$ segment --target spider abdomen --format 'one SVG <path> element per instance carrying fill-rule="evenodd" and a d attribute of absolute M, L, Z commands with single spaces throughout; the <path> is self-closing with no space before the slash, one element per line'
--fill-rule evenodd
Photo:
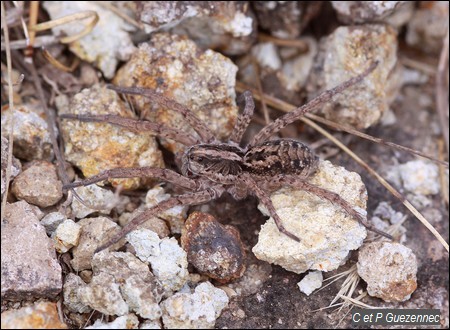
<path fill-rule="evenodd" d="M 318 158 L 308 146 L 298 141 L 290 139 L 275 140 L 267 141 L 261 144 L 251 147 L 243 157 L 243 164 L 246 171 L 256 175 L 268 175 L 272 176 L 280 174 L 285 174 L 294 175 L 306 178 L 310 175 L 315 172 L 318 166 Z"/>

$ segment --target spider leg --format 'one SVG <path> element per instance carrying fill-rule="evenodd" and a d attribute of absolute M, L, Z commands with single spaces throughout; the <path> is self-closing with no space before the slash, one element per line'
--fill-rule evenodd
<path fill-rule="evenodd" d="M 172 183 L 190 190 L 196 190 L 199 184 L 194 180 L 185 177 L 169 169 L 149 167 L 142 167 L 140 168 L 117 168 L 103 171 L 100 173 L 84 180 L 71 183 L 64 185 L 63 189 L 69 189 L 81 186 L 86 186 L 98 182 L 112 178 L 123 178 L 146 177 L 151 177 Z"/>
<path fill-rule="evenodd" d="M 111 85 L 107 85 L 108 88 L 113 90 L 119 93 L 128 94 L 139 95 L 144 96 L 150 98 L 155 101 L 169 110 L 173 110 L 183 115 L 183 116 L 193 129 L 197 132 L 200 137 L 202 142 L 211 142 L 215 140 L 214 134 L 190 109 L 175 101 L 171 99 L 166 97 L 152 89 L 148 88 L 130 87 L 124 87 Z"/>
<path fill-rule="evenodd" d="M 276 212 L 275 208 L 268 194 L 258 186 L 257 182 L 248 175 L 243 175 L 241 179 L 256 196 L 267 209 L 269 213 L 274 220 L 277 227 L 279 231 L 294 240 L 300 243 L 300 239 L 294 234 L 288 231 L 283 225 L 281 219 Z"/>
<path fill-rule="evenodd" d="M 158 204 L 146 210 L 134 218 L 115 235 L 104 244 L 97 248 L 96 253 L 116 243 L 131 231 L 135 230 L 143 223 L 152 217 L 156 216 L 162 212 L 176 206 L 193 205 L 201 204 L 219 198 L 223 191 L 223 189 L 218 186 L 195 192 L 173 197 Z"/>
<path fill-rule="evenodd" d="M 330 191 L 317 186 L 302 180 L 299 180 L 294 177 L 289 176 L 285 176 L 280 178 L 280 183 L 284 183 L 298 189 L 304 190 L 317 196 L 326 199 L 332 203 L 338 205 L 344 209 L 346 213 L 356 219 L 364 226 L 369 230 L 374 232 L 387 238 L 393 240 L 392 236 L 376 228 L 370 223 L 359 213 L 345 200 L 336 193 Z"/>
<path fill-rule="evenodd" d="M 74 119 L 85 122 L 105 122 L 139 132 L 151 132 L 163 138 L 168 138 L 187 146 L 190 146 L 194 144 L 198 144 L 200 141 L 185 132 L 164 125 L 164 124 L 140 120 L 113 115 L 102 115 L 80 114 L 61 114 L 59 118 L 68 119 Z"/>
<path fill-rule="evenodd" d="M 254 137 L 250 143 L 250 147 L 256 145 L 265 141 L 272 135 L 291 123 L 298 119 L 306 113 L 316 108 L 317 106 L 322 104 L 331 100 L 333 96 L 360 82 L 376 68 L 379 62 L 375 61 L 362 73 L 346 81 L 331 89 L 325 91 L 321 93 L 316 97 L 304 105 L 295 109 L 279 118 L 266 126 Z"/>
<path fill-rule="evenodd" d="M 231 135 L 230 140 L 238 144 L 239 144 L 245 131 L 249 124 L 253 115 L 254 109 L 255 108 L 254 101 L 252 95 L 250 91 L 244 91 L 243 95 L 245 103 L 244 111 L 238 116 L 236 124 Z"/>

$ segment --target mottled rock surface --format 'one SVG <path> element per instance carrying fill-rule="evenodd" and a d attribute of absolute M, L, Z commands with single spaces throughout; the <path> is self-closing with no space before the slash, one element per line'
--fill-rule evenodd
<path fill-rule="evenodd" d="M 362 81 L 334 97 L 332 101 L 321 106 L 320 112 L 324 114 L 327 119 L 360 129 L 366 128 L 379 121 L 383 113 L 387 111 L 390 103 L 401 85 L 399 71 L 395 70 L 397 63 L 397 35 L 393 29 L 386 25 L 375 24 L 337 28 L 331 35 L 321 41 L 310 80 L 315 82 L 316 86 L 310 86 L 310 89 L 315 91 L 309 96 L 316 96 L 319 92 L 335 87 L 341 83 L 361 73 L 368 68 L 373 61 L 379 61 L 377 68 Z"/>
<path fill-rule="evenodd" d="M 188 260 L 199 272 L 219 281 L 225 283 L 241 277 L 245 270 L 245 250 L 238 231 L 233 226 L 225 226 L 221 224 L 212 216 L 206 213 L 194 212 L 186 220 L 185 227 L 182 232 L 181 241 L 182 247 L 187 253 Z"/>
<path fill-rule="evenodd" d="M 12 204 L 7 204 L 5 212 L 5 218 L 2 222 L 1 239 L 2 244 L 1 263 L 1 293 L 2 299 L 13 300 L 19 300 L 31 298 L 54 298 L 59 294 L 62 288 L 62 273 L 60 265 L 57 260 L 55 250 L 51 241 L 47 236 L 45 229 L 39 222 L 40 212 L 38 208 L 28 204 L 24 201 L 20 201 Z"/>
<path fill-rule="evenodd" d="M 98 217 L 94 218 L 85 218 L 76 223 L 82 227 L 81 234 L 78 245 L 72 249 L 73 257 L 70 263 L 74 270 L 79 271 L 92 268 L 91 262 L 95 250 L 101 245 L 106 242 L 107 239 L 118 232 L 120 228 L 116 223 L 105 217 Z"/>
<path fill-rule="evenodd" d="M 11 192 L 20 200 L 24 200 L 29 203 L 42 207 L 47 207 L 55 204 L 63 197 L 62 188 L 62 182 L 58 179 L 56 166 L 49 162 L 45 161 L 35 161 L 27 165 L 23 172 L 19 174 L 13 182 Z"/>
<path fill-rule="evenodd" d="M 94 255 L 92 263 L 94 275 L 91 282 L 86 286 L 80 289 L 79 293 L 82 303 L 107 315 L 116 315 L 121 316 L 133 311 L 144 318 L 152 320 L 159 318 L 161 315 L 161 310 L 158 304 L 162 298 L 163 290 L 161 284 L 150 271 L 147 265 L 139 260 L 130 253 L 103 251 Z"/>
<path fill-rule="evenodd" d="M 407 1 L 331 1 L 332 4 L 338 15 L 339 20 L 346 24 L 379 22 L 390 15 L 405 3 Z"/>
<path fill-rule="evenodd" d="M 83 122 L 76 120 L 63 120 L 61 127 L 62 133 L 65 143 L 66 160 L 80 168 L 86 178 L 92 176 L 104 170 L 120 167 L 140 167 L 144 166 L 157 167 L 164 167 L 161 153 L 151 132 L 138 132 L 105 123 Z M 70 104 L 63 98 L 58 99 L 57 102 L 60 113 L 102 115 L 106 114 L 117 115 L 128 118 L 137 118 L 127 104 L 119 98 L 118 94 L 102 85 L 98 84 L 83 90 L 71 99 Z M 147 178 L 131 178 L 129 179 L 114 179 L 108 180 L 115 186 L 121 184 L 124 189 L 135 189 L 152 181 Z"/>
<path fill-rule="evenodd" d="M 378 297 L 388 302 L 397 302 L 409 300 L 411 295 L 417 288 L 417 264 L 416 257 L 412 250 L 399 243 L 381 242 L 373 242 L 365 245 L 360 251 L 357 265 L 358 273 L 367 284 L 367 290 L 370 296 Z"/>
<path fill-rule="evenodd" d="M 204 123 L 214 132 L 216 138 L 223 139 L 229 136 L 236 120 L 237 112 L 234 87 L 237 68 L 229 59 L 220 54 L 209 49 L 204 51 L 197 46 L 194 42 L 184 37 L 162 33 L 153 34 L 149 42 L 141 44 L 138 51 L 131 58 L 118 72 L 114 80 L 114 84 L 127 87 L 146 87 L 154 89 L 165 96 L 189 108 Z M 158 105 L 154 100 L 141 96 L 135 96 L 131 98 L 135 108 L 146 119 L 194 134 L 194 130 L 190 128 L 183 116 L 171 110 L 165 106 Z M 184 146 L 166 140 L 163 145 L 173 152 L 184 150 Z"/>
<path fill-rule="evenodd" d="M 245 53 L 249 48 L 256 37 L 255 24 L 254 18 L 246 2 L 188 2 L 153 1 L 149 2 L 139 2 L 137 6 L 137 15 L 144 24 L 146 32 L 165 31 L 170 29 L 172 33 L 180 35 L 187 35 L 204 49 L 208 48 L 219 49 L 226 54 L 231 55 L 237 55 Z"/>
<path fill-rule="evenodd" d="M 105 77 L 109 79 L 113 77 L 119 61 L 127 61 L 135 49 L 128 32 L 135 29 L 120 17 L 111 11 L 100 5 L 89 1 L 74 2 L 56 1 L 47 1 L 43 5 L 53 20 L 67 15 L 85 11 L 95 11 L 99 17 L 99 21 L 91 32 L 83 37 L 71 42 L 69 49 L 80 58 L 90 63 L 92 63 L 102 71 Z M 78 24 L 65 24 L 54 27 L 53 32 L 57 35 L 63 35 L 71 36 L 80 32 L 84 27 L 80 21 Z"/>
<path fill-rule="evenodd" d="M 210 282 L 204 282 L 196 287 L 194 293 L 178 293 L 163 301 L 161 305 L 163 313 L 163 323 L 165 328 L 174 328 L 181 329 L 186 328 L 209 329 L 214 329 L 215 321 L 222 311 L 228 304 L 229 299 L 224 291 L 214 287 Z"/>
<path fill-rule="evenodd" d="M 47 123 L 42 109 L 32 104 L 24 104 L 14 109 L 13 150 L 13 154 L 18 158 L 30 161 L 40 159 L 49 160 L 53 157 L 53 152 Z M 10 109 L 4 109 L 1 114 L 1 127 L 2 125 L 1 135 L 8 138 L 11 127 L 12 113 Z"/>
<path fill-rule="evenodd" d="M 187 268 L 188 265 L 186 252 L 179 246 L 175 238 L 168 238 L 160 239 L 157 234 L 147 229 L 139 229 L 128 233 L 127 238 L 128 242 L 133 246 L 136 252 L 136 256 L 142 261 L 151 265 L 152 272 L 160 282 L 167 293 L 174 291 L 178 291 L 186 282 L 189 274 Z"/>
<path fill-rule="evenodd" d="M 8 157 L 8 153 L 9 143 L 8 139 L 2 136 L 1 137 L 1 194 L 2 196 L 6 189 L 6 173 Z M 12 162 L 11 165 L 11 172 L 10 170 L 11 175 L 10 180 L 14 179 L 21 171 L 21 164 L 19 160 L 13 156 Z"/>
<path fill-rule="evenodd" d="M 350 250 L 354 250 L 361 246 L 367 234 L 366 229 L 355 219 L 350 216 L 339 206 L 309 193 L 291 188 L 282 188 L 271 195 L 272 202 L 286 229 L 300 238 L 302 242 L 296 242 L 280 232 L 271 217 L 261 228 L 257 243 L 252 250 L 258 259 L 279 265 L 288 270 L 298 273 L 302 273 L 310 269 L 314 270 L 329 271 L 337 268 L 345 262 Z M 333 165 L 328 161 L 321 161 L 318 171 L 309 181 L 310 183 L 334 192 L 348 202 L 360 213 L 365 215 L 367 196 L 365 187 L 358 174 Z M 261 211 L 267 215 L 267 211 L 260 206 Z"/>
<path fill-rule="evenodd" d="M 57 227 L 56 231 L 52 234 L 52 238 L 56 249 L 58 253 L 64 253 L 70 250 L 74 246 L 78 245 L 79 239 L 81 232 L 81 226 L 77 223 L 70 219 L 66 220 Z"/>
<path fill-rule="evenodd" d="M 37 302 L 31 306 L 23 307 L 19 309 L 6 311 L 1 314 L 1 328 L 4 329 L 67 329 L 67 325 L 60 321 L 57 309 L 57 303 L 49 302 L 41 301 L 43 302 Z"/>
<path fill-rule="evenodd" d="M 305 293 L 308 296 L 315 290 L 321 287 L 322 285 L 323 277 L 322 272 L 318 271 L 312 271 L 314 272 L 310 272 L 297 284 L 301 292 Z"/>

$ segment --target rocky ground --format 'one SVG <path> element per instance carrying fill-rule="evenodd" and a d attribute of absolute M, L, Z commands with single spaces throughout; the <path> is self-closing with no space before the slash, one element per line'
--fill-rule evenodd
<path fill-rule="evenodd" d="M 441 328 L 448 328 L 448 252 L 433 234 L 396 198 L 359 164 L 312 128 L 299 120 L 281 131 L 279 137 L 297 139 L 309 144 L 321 158 L 318 171 L 309 181 L 338 194 L 379 229 L 395 236 L 392 243 L 369 232 L 337 205 L 308 193 L 284 187 L 270 196 L 285 226 L 303 239 L 297 243 L 279 232 L 265 209 L 254 196 L 237 202 L 227 194 L 215 201 L 192 207 L 178 206 L 156 215 L 109 249 L 96 254 L 95 249 L 142 212 L 185 191 L 179 187 L 149 178 L 118 178 L 75 189 L 82 202 L 62 188 L 64 184 L 92 176 L 110 168 L 137 167 L 169 168 L 179 172 L 180 156 L 186 147 L 163 134 L 148 133 L 159 129 L 150 123 L 140 132 L 109 124 L 77 121 L 67 117 L 83 114 L 107 115 L 144 119 L 172 127 L 180 139 L 200 138 L 182 114 L 173 111 L 174 104 L 140 96 L 124 98 L 105 86 L 108 82 L 119 86 L 151 88 L 190 109 L 221 140 L 228 139 L 241 107 L 237 97 L 248 86 L 294 105 L 301 105 L 320 93 L 364 71 L 374 60 L 379 63 L 374 72 L 315 111 L 316 115 L 447 161 L 448 153 L 443 132 L 448 132 L 448 75 L 444 74 L 442 87 L 436 89 L 439 61 L 448 66 L 448 2 L 251 2 L 118 2 L 118 8 L 96 2 L 41 2 L 39 22 L 77 13 L 86 15 L 85 21 L 67 22 L 37 35 L 34 56 L 39 82 L 25 58 L 20 18 L 28 18 L 30 8 L 22 11 L 5 2 L 12 59 L 12 73 L 7 72 L 6 37 L 2 39 L 2 196 L 8 200 L 2 207 L 2 328 L 352 328 L 350 308 L 363 304 L 375 307 L 441 309 Z M 448 243 L 448 166 L 332 129 L 328 130 L 380 174 L 410 201 Z M 257 101 L 255 115 L 243 139 L 248 142 L 265 123 L 283 115 L 283 107 L 266 108 Z M 52 127 L 66 161 L 64 173 L 59 166 L 52 142 Z M 77 34 L 98 17 L 95 28 L 80 39 L 66 41 L 66 37 Z M 59 64 L 45 59 L 37 46 L 43 43 Z M 57 120 L 53 120 L 41 102 L 36 83 L 43 85 L 45 104 Z M 8 148 L 12 136 L 14 149 L 8 165 Z M 443 93 L 444 108 L 436 102 L 437 93 Z M 15 84 L 10 98 L 8 86 L 9 76 Z M 325 287 L 338 274 L 344 275 Z"/>

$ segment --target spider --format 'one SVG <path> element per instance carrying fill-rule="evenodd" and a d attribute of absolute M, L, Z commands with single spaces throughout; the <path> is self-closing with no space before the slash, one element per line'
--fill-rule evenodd
<path fill-rule="evenodd" d="M 296 241 L 301 241 L 295 234 L 286 230 L 274 207 L 265 187 L 278 187 L 286 185 L 309 192 L 338 205 L 368 229 L 391 239 L 391 236 L 375 228 L 346 201 L 337 194 L 309 183 L 307 179 L 316 171 L 319 159 L 309 147 L 298 141 L 291 139 L 268 140 L 269 137 L 322 103 L 330 101 L 333 96 L 358 83 L 374 70 L 378 63 L 374 61 L 364 72 L 329 90 L 323 92 L 306 104 L 286 114 L 262 128 L 247 145 L 241 146 L 241 139 L 251 119 L 254 109 L 254 102 L 250 92 L 244 92 L 245 108 L 238 118 L 228 142 L 218 141 L 211 130 L 203 123 L 186 107 L 150 89 L 134 87 L 128 88 L 109 85 L 109 88 L 120 93 L 142 95 L 150 98 L 169 109 L 179 112 L 196 132 L 198 137 L 158 123 L 125 118 L 116 115 L 64 114 L 61 118 L 92 122 L 104 122 L 139 131 L 151 131 L 160 136 L 179 142 L 187 147 L 181 158 L 181 174 L 169 169 L 148 167 L 136 168 L 118 168 L 107 170 L 87 179 L 63 186 L 66 190 L 91 184 L 111 178 L 151 177 L 166 181 L 190 191 L 184 194 L 172 197 L 148 209 L 134 218 L 106 243 L 99 247 L 98 252 L 116 243 L 128 233 L 135 229 L 148 219 L 166 210 L 179 205 L 196 205 L 205 203 L 218 198 L 226 192 L 238 200 L 245 198 L 250 194 L 256 196 L 269 212 L 281 233 Z"/>

